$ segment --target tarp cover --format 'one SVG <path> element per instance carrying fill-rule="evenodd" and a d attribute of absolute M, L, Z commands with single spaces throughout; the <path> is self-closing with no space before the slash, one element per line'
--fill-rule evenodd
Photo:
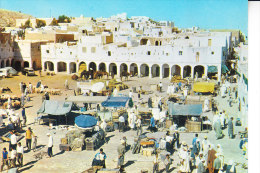
<path fill-rule="evenodd" d="M 42 113 L 52 115 L 64 115 L 70 112 L 72 107 L 72 102 L 57 101 L 51 100 L 44 100 L 44 102 L 43 102 L 41 107 L 37 112 L 37 114 Z"/>
<path fill-rule="evenodd" d="M 108 97 L 108 99 L 100 104 L 104 107 L 125 107 L 126 104 L 129 99 L 129 97 Z"/>
<path fill-rule="evenodd" d="M 194 83 L 193 87 L 193 91 L 196 92 L 205 93 L 209 93 L 207 92 L 213 93 L 214 91 L 215 85 L 214 83 L 202 82 L 196 82 L 198 83 Z"/>
<path fill-rule="evenodd" d="M 94 117 L 90 115 L 80 115 L 75 118 L 75 123 L 78 127 L 85 128 L 92 127 L 96 125 L 97 123 L 97 119 Z"/>
<path fill-rule="evenodd" d="M 217 66 L 208 66 L 208 73 L 217 73 L 218 71 L 218 70 Z"/>
<path fill-rule="evenodd" d="M 181 105 L 176 103 L 170 102 L 168 104 L 168 109 L 169 115 L 173 115 L 190 116 L 200 116 L 202 113 L 202 104 L 197 104 Z"/>

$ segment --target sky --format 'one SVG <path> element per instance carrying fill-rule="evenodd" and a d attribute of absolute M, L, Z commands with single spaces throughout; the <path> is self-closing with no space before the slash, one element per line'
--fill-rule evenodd
<path fill-rule="evenodd" d="M 248 0 L 0 0 L 0 8 L 15 11 L 20 11 L 23 13 L 29 14 L 35 17 L 53 17 L 58 18 L 59 15 L 65 15 L 71 17 L 78 17 L 83 14 L 86 17 L 109 17 L 121 13 L 127 13 L 127 17 L 136 16 L 147 16 L 157 21 L 162 20 L 167 20 L 174 21 L 175 25 L 180 28 L 190 28 L 194 26 L 206 29 L 240 29 L 243 33 L 247 35 L 248 21 Z"/>

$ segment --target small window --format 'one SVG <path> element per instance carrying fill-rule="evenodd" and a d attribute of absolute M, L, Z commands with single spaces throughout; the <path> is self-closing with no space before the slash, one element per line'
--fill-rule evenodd
<path fill-rule="evenodd" d="M 179 55 L 182 55 L 184 53 L 181 51 L 179 51 Z"/>
<path fill-rule="evenodd" d="M 95 53 L 96 52 L 96 48 L 94 47 L 91 48 L 91 53 Z"/>
<path fill-rule="evenodd" d="M 151 51 L 149 51 L 148 50 L 147 55 L 151 55 Z"/>
<path fill-rule="evenodd" d="M 214 55 L 214 51 L 212 51 L 211 54 Z"/>
<path fill-rule="evenodd" d="M 62 53 L 62 51 L 59 52 Z"/>
<path fill-rule="evenodd" d="M 86 53 L 87 49 L 86 51 L 86 47 L 82 47 L 82 52 L 85 53 Z"/>
<path fill-rule="evenodd" d="M 72 52 L 70 52 L 70 55 L 72 55 Z"/>
<path fill-rule="evenodd" d="M 108 51 L 108 56 L 111 56 L 111 51 Z"/>
<path fill-rule="evenodd" d="M 49 53 L 49 50 L 46 50 L 47 53 Z"/>
<path fill-rule="evenodd" d="M 169 53 L 166 53 L 166 56 L 169 56 Z"/>

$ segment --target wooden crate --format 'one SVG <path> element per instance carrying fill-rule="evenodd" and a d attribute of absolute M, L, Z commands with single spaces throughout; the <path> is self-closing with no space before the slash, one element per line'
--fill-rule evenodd
<path fill-rule="evenodd" d="M 93 151 L 94 151 L 94 143 L 92 142 L 86 142 L 86 150 Z"/>
<path fill-rule="evenodd" d="M 68 144 L 68 139 L 66 138 L 61 138 L 61 144 Z"/>
<path fill-rule="evenodd" d="M 200 132 L 201 130 L 201 122 L 188 121 L 185 125 L 188 131 L 191 132 Z"/>
<path fill-rule="evenodd" d="M 60 144 L 59 146 L 60 150 L 65 151 L 70 151 L 70 145 L 68 144 Z"/>

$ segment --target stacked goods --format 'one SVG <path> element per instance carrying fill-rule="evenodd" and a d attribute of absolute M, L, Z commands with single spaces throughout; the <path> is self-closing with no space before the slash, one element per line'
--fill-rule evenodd
<path fill-rule="evenodd" d="M 102 129 L 100 130 L 91 137 L 86 138 L 85 140 L 86 146 L 86 150 L 95 150 L 97 146 L 98 147 L 101 146 L 103 143 L 105 138 L 105 134 L 103 130 Z"/>
<path fill-rule="evenodd" d="M 187 83 L 187 80 L 183 79 L 181 79 L 181 76 L 176 75 L 171 78 L 171 83 L 179 83 L 179 82 L 183 83 Z"/>

